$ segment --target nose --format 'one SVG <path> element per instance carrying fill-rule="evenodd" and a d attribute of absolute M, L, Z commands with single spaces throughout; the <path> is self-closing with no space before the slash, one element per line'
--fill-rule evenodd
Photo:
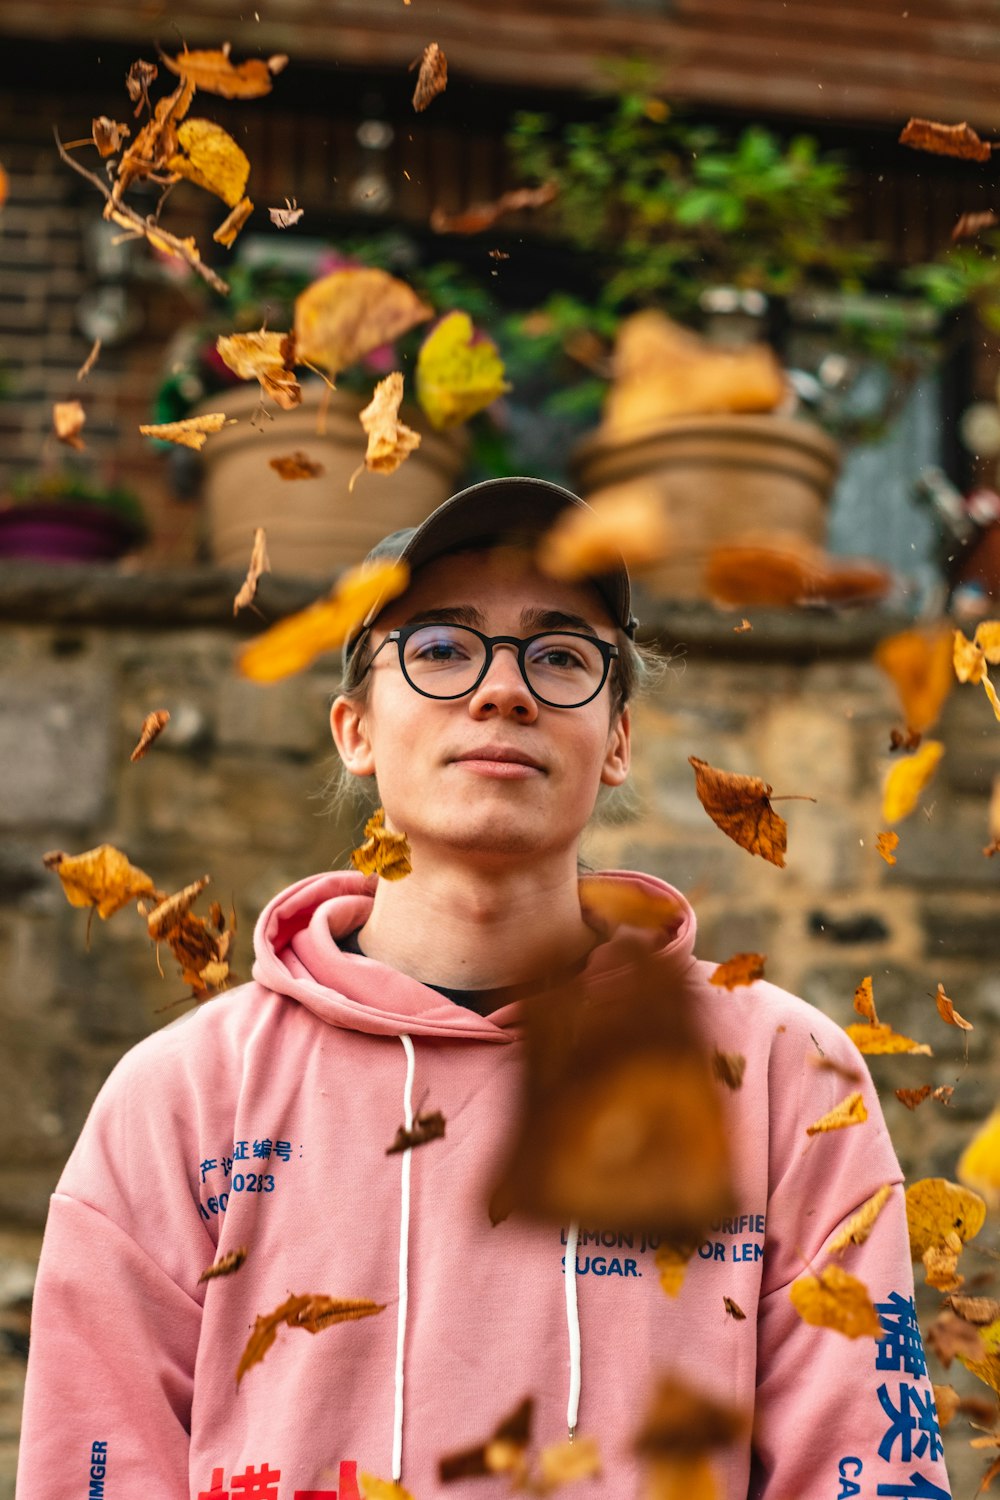
<path fill-rule="evenodd" d="M 529 722 L 538 717 L 538 705 L 530 691 L 520 670 L 516 647 L 508 643 L 495 644 L 487 672 L 470 697 L 469 712 L 473 717 L 481 718 L 496 714 L 514 717 L 523 722 Z"/>

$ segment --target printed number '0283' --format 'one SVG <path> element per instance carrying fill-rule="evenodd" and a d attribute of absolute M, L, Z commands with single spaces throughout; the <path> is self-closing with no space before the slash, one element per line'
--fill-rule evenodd
<path fill-rule="evenodd" d="M 198 1203 L 199 1214 L 207 1221 L 213 1215 L 217 1216 L 226 1212 L 231 1193 L 256 1192 L 269 1193 L 275 1190 L 275 1179 L 273 1174 L 237 1173 L 232 1178 L 231 1191 L 208 1197 L 206 1204 Z"/>

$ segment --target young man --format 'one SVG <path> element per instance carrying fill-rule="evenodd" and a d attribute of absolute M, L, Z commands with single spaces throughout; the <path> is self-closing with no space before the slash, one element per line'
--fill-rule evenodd
<path fill-rule="evenodd" d="M 519 993 L 573 975 L 613 998 L 637 934 L 600 932 L 579 900 L 577 849 L 600 789 L 628 776 L 635 628 L 625 567 L 577 584 L 543 577 L 530 560 L 535 540 L 574 497 L 540 480 L 494 480 L 457 495 L 417 529 L 383 545 L 410 562 L 411 585 L 348 643 L 345 688 L 332 707 L 333 736 L 348 774 L 375 778 L 388 829 L 407 834 L 413 873 L 394 882 L 342 871 L 307 878 L 273 900 L 256 927 L 254 980 L 148 1038 L 120 1063 L 99 1098 L 52 1202 L 34 1318 L 18 1500 L 64 1500 L 75 1492 L 115 1500 L 352 1500 L 357 1472 L 398 1477 L 414 1500 L 508 1493 L 506 1475 L 440 1482 L 439 1458 L 482 1441 L 528 1395 L 535 1401 L 533 1444 L 546 1447 L 574 1429 L 599 1441 L 604 1473 L 570 1488 L 577 1500 L 631 1500 L 642 1480 L 632 1444 L 662 1372 L 747 1415 L 746 1435 L 717 1454 L 720 1495 L 778 1500 L 948 1496 L 933 1400 L 916 1323 L 900 1175 L 862 1059 L 840 1028 L 766 982 L 722 993 L 693 956 L 694 916 L 680 895 L 643 874 L 612 877 L 629 888 L 674 898 L 677 913 L 651 945 L 690 980 L 693 1019 L 707 1047 L 746 1057 L 743 1087 L 730 1097 L 735 1212 L 708 1231 L 675 1298 L 661 1288 L 653 1237 L 590 1224 L 554 1228 L 511 1215 L 494 1224 L 486 1208 L 517 1109 L 522 1066 Z M 855 1338 L 802 1322 L 788 1298 L 790 1282 L 829 1261 L 824 1246 L 883 1184 L 892 1192 L 867 1241 L 842 1256 L 877 1304 L 885 1336 Z M 367 1315 L 317 1330 L 283 1325 L 263 1358 L 235 1378 L 253 1324 L 297 1293 L 368 1302 Z M 809 1139 L 805 1128 L 849 1091 L 838 1071 L 812 1067 L 817 1042 L 830 1064 L 858 1077 L 868 1123 Z M 387 1156 L 400 1125 L 440 1110 L 445 1136 Z M 245 1264 L 225 1278 L 198 1280 L 219 1256 L 246 1247 Z"/>

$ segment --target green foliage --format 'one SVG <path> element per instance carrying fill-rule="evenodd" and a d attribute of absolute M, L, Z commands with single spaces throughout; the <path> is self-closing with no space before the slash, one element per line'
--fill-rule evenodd
<path fill-rule="evenodd" d="M 908 269 L 902 276 L 904 284 L 921 293 L 934 308 L 943 313 L 950 313 L 966 307 L 971 308 L 985 327 L 994 332 L 1000 331 L 1000 232 L 982 234 L 975 245 L 961 245 L 950 248 L 936 261 Z"/>

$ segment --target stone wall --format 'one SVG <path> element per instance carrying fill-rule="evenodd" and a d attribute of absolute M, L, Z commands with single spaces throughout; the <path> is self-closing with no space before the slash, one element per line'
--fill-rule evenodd
<path fill-rule="evenodd" d="M 329 769 L 328 703 L 337 681 L 335 659 L 274 687 L 255 687 L 234 675 L 231 659 L 243 624 L 230 618 L 237 578 L 207 571 L 135 574 L 6 566 L 0 573 L 0 973 L 2 981 L 0 1084 L 8 1124 L 0 1162 L 1 1342 L 22 1347 L 18 1309 L 49 1195 L 96 1092 L 119 1055 L 170 1017 L 185 988 L 165 952 L 162 978 L 140 919 L 126 910 L 106 924 L 70 907 L 40 856 L 53 847 L 76 853 L 105 841 L 119 846 L 167 890 L 207 873 L 222 905 L 235 904 L 240 924 L 234 969 L 249 974 L 253 918 L 270 895 L 305 873 L 344 864 L 356 832 L 351 815 L 329 815 L 322 788 Z M 980 688 L 955 688 L 940 726 L 947 753 L 920 809 L 900 827 L 898 863 L 891 869 L 874 851 L 890 728 L 899 721 L 891 688 L 869 659 L 876 640 L 901 623 L 879 612 L 754 615 L 752 632 L 734 634 L 734 618 L 694 606 L 659 610 L 656 631 L 671 659 L 662 684 L 635 712 L 637 806 L 590 833 L 586 852 L 590 863 L 633 866 L 665 877 L 692 895 L 699 913 L 702 954 L 722 959 L 743 948 L 767 953 L 767 974 L 846 1023 L 856 983 L 871 973 L 882 1019 L 934 1046 L 934 1057 L 873 1060 L 903 1166 L 919 1175 L 953 1176 L 961 1145 L 993 1104 L 1000 1069 L 999 860 L 983 858 L 989 788 L 1000 767 L 1000 732 Z M 779 793 L 816 798 L 778 804 L 790 828 L 787 867 L 781 870 L 743 852 L 712 825 L 695 797 L 689 754 L 725 769 L 761 775 Z M 957 1085 L 950 1109 L 929 1103 L 911 1115 L 894 1099 L 893 1088 L 925 1082 Z M 127 759 L 144 715 L 162 706 L 174 716 L 160 742 L 136 765 Z M 260 603 L 269 618 L 309 599 L 302 586 L 267 578 Z M 939 979 L 975 1028 L 967 1037 L 939 1022 L 932 997 Z M 17 1429 L 0 1394 L 0 1500 Z M 17 1377 L 0 1361 L 0 1385 L 16 1393 Z M 956 1468 L 966 1463 L 965 1434 L 955 1440 Z M 969 1251 L 970 1275 L 993 1264 Z"/>

